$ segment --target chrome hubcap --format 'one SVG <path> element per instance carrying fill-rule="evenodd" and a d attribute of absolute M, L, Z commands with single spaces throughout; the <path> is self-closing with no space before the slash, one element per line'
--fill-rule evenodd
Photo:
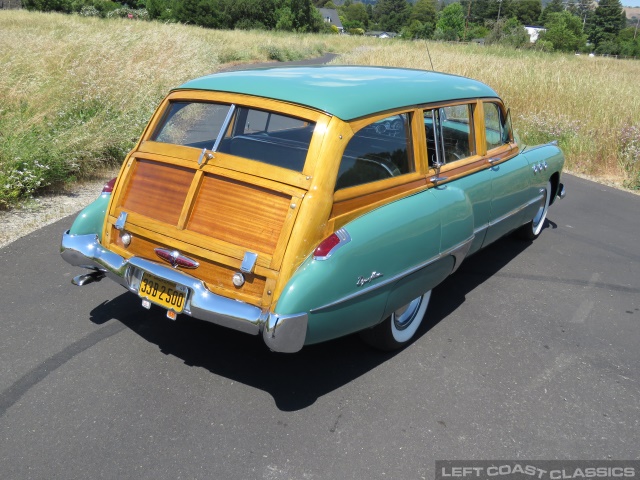
<path fill-rule="evenodd" d="M 397 310 L 392 314 L 393 318 L 392 318 L 394 325 L 397 330 L 404 330 L 411 324 L 414 319 L 416 314 L 420 307 L 423 298 L 422 296 L 415 299 L 408 304 L 402 307 Z"/>

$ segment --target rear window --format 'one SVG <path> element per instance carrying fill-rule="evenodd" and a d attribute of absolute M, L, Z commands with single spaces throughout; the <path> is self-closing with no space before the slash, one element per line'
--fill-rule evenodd
<path fill-rule="evenodd" d="M 314 122 L 270 111 L 234 105 L 199 102 L 172 102 L 167 110 L 162 121 L 151 136 L 153 141 L 216 151 L 297 171 L 302 171 L 315 126 Z"/>

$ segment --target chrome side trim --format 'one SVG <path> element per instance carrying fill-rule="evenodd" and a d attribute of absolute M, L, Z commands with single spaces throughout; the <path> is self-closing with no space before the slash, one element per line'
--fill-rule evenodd
<path fill-rule="evenodd" d="M 365 288 L 334 301 L 316 308 L 310 309 L 310 313 L 314 313 L 340 304 L 361 296 L 395 282 L 450 255 L 454 256 L 455 261 L 453 272 L 457 268 L 455 265 L 459 265 L 471 246 L 474 236 L 471 236 L 466 240 L 455 246 L 439 254 L 428 260 L 380 282 Z"/>
<path fill-rule="evenodd" d="M 540 144 L 532 146 L 525 146 L 528 153 L 529 152 L 548 146 L 558 146 L 558 141 L 556 140 L 552 140 L 552 141 L 542 144 Z M 523 152 L 524 150 L 520 151 Z"/>
<path fill-rule="evenodd" d="M 104 274 L 136 295 L 137 294 L 143 271 L 188 288 L 188 293 L 183 313 L 199 319 L 254 335 L 262 333 L 265 341 L 271 350 L 285 352 L 295 352 L 301 349 L 304 344 L 307 328 L 307 313 L 302 313 L 293 315 L 279 316 L 252 305 L 215 294 L 208 290 L 202 281 L 192 276 L 163 264 L 137 257 L 126 259 L 102 247 L 96 235 L 70 235 L 68 231 L 62 235 L 61 255 L 69 264 L 93 270 L 94 274 L 87 274 L 95 280 Z"/>
<path fill-rule="evenodd" d="M 473 230 L 475 231 L 473 232 L 474 236 L 476 236 L 480 233 L 487 229 L 489 226 L 489 224 L 487 223 Z"/>
<path fill-rule="evenodd" d="M 496 219 L 492 220 L 488 223 L 488 226 L 491 227 L 501 222 L 518 213 L 528 207 L 542 200 L 543 195 L 539 195 L 533 199 L 525 204 L 507 213 Z"/>

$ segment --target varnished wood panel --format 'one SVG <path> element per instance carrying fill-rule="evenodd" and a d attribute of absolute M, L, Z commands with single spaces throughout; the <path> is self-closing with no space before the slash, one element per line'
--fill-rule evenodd
<path fill-rule="evenodd" d="M 273 254 L 291 205 L 292 196 L 264 188 L 212 174 L 206 174 L 186 229 L 251 249 Z"/>
<path fill-rule="evenodd" d="M 390 188 L 366 194 L 359 197 L 347 199 L 335 202 L 332 209 L 331 216 L 333 218 L 355 210 L 359 210 L 368 207 L 371 209 L 376 208 L 381 202 L 388 201 L 393 198 L 404 193 L 415 193 L 415 191 L 427 185 L 426 179 L 423 177 L 404 184 L 395 186 Z"/>
<path fill-rule="evenodd" d="M 121 203 L 123 208 L 128 211 L 135 212 L 171 225 L 177 225 L 194 174 L 194 170 L 173 165 L 157 163 L 145 160 L 137 160 L 136 164 L 129 180 Z"/>
<path fill-rule="evenodd" d="M 239 265 L 227 265 L 204 258 L 186 250 L 180 250 L 181 254 L 185 255 L 199 262 L 200 266 L 196 269 L 178 269 L 185 273 L 204 281 L 210 290 L 221 295 L 238 299 L 256 305 L 261 306 L 266 281 L 265 277 L 258 275 L 245 275 L 246 283 L 240 288 L 234 286 L 232 282 L 232 275 L 239 270 Z M 140 234 L 134 234 L 130 246 L 125 248 L 120 239 L 119 232 L 112 228 L 111 235 L 114 246 L 128 257 L 133 256 L 145 258 L 162 263 L 164 262 L 155 254 L 154 249 L 159 247 L 173 249 L 174 245 L 169 246 L 152 240 Z"/>

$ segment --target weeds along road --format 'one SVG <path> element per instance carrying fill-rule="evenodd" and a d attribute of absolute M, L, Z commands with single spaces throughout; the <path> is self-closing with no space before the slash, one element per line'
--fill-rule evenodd
<path fill-rule="evenodd" d="M 367 349 L 355 336 L 311 347 L 295 355 L 269 353 L 256 338 L 186 318 L 171 323 L 160 309 L 144 310 L 136 296 L 107 280 L 78 289 L 69 280 L 80 271 L 64 263 L 58 254 L 59 235 L 73 220 L 68 217 L 0 249 L 2 276 L 0 355 L 0 459 L 3 479 L 165 478 L 216 479 L 432 479 L 436 459 L 637 459 L 640 440 L 640 245 L 640 197 L 566 175 L 567 198 L 551 207 L 547 227 L 532 245 L 508 237 L 465 261 L 460 270 L 434 291 L 427 319 L 414 343 L 401 352 L 386 355 Z"/>

